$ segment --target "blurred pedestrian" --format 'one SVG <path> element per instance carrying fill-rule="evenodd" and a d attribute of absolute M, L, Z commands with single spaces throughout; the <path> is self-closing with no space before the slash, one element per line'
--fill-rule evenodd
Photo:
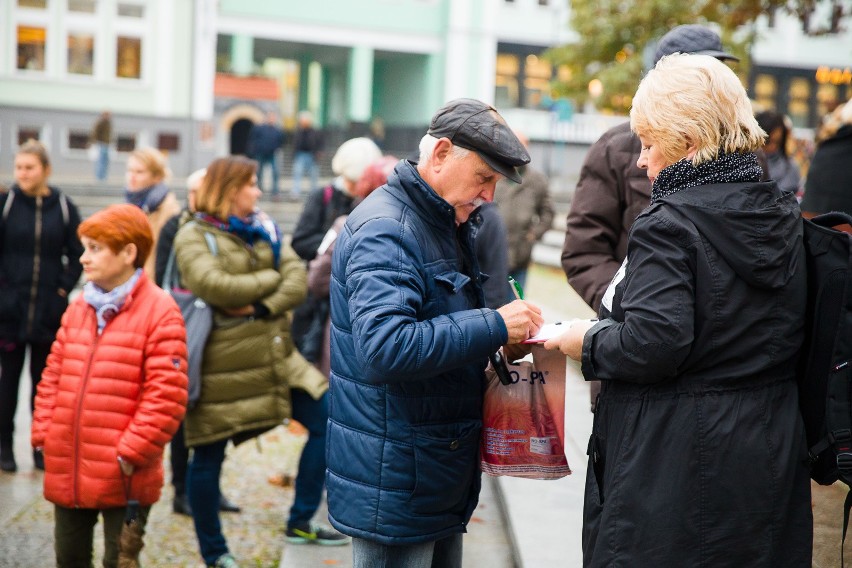
<path fill-rule="evenodd" d="M 848 166 L 852 152 L 852 99 L 841 108 L 837 115 L 837 128 L 833 135 L 829 136 L 819 144 L 809 167 L 801 209 L 808 214 L 817 214 L 832 211 L 841 211 L 852 215 L 852 172 Z"/>
<path fill-rule="evenodd" d="M 625 257 L 629 232 L 635 218 L 649 203 L 651 188 L 646 175 L 636 165 L 641 149 L 638 137 L 631 132 L 629 123 L 625 122 L 608 130 L 590 147 L 582 167 L 567 219 L 567 229 L 561 257 L 563 268 L 570 284 L 589 306 L 598 311 L 604 293 Z M 663 36 L 658 43 L 654 57 L 654 64 L 663 56 L 675 53 L 689 53 L 709 55 L 721 60 L 739 61 L 723 49 L 720 37 L 709 28 L 695 23 L 675 27 Z M 593 411 L 600 385 L 594 381 L 590 385 L 591 407 Z"/>
<path fill-rule="evenodd" d="M 519 300 L 496 310 L 485 308 L 481 276 L 474 250 L 475 221 L 470 215 L 484 202 L 492 201 L 497 180 L 503 175 L 519 181 L 516 167 L 528 163 L 529 155 L 494 108 L 474 99 L 455 99 L 435 113 L 428 132 L 421 141 L 419 162 L 400 161 L 388 181 L 351 212 L 335 246 L 330 293 L 332 305 L 332 372 L 330 376 L 327 471 L 329 518 L 336 529 L 353 537 L 353 567 L 428 566 L 458 568 L 462 563 L 462 535 L 477 503 L 480 487 L 479 454 L 484 371 L 488 357 L 505 343 L 517 343 L 537 332 L 542 322 L 539 308 Z"/>
<path fill-rule="evenodd" d="M 186 445 L 194 450 L 188 470 L 186 484 L 201 555 L 208 566 L 232 568 L 238 566 L 223 536 L 219 513 L 221 499 L 220 478 L 228 440 L 239 444 L 273 428 L 291 416 L 291 392 L 301 389 L 318 401 L 327 388 L 324 377 L 296 352 L 290 339 L 288 312 L 303 300 L 307 289 L 304 265 L 289 246 L 282 243 L 280 230 L 269 216 L 255 208 L 261 193 L 257 185 L 256 162 L 239 155 L 214 160 L 209 166 L 197 194 L 193 222 L 182 225 L 173 241 L 182 285 L 214 308 L 214 325 L 208 337 L 202 361 L 200 400 L 187 414 L 184 427 Z"/>
<path fill-rule="evenodd" d="M 277 160 L 278 150 L 283 146 L 285 139 L 284 130 L 279 126 L 277 115 L 273 112 L 268 112 L 264 123 L 253 125 L 249 132 L 247 152 L 248 156 L 252 158 L 258 162 L 258 174 L 259 188 L 275 197 L 279 195 L 279 173 Z M 268 167 L 271 177 L 271 185 L 264 190 L 263 185 L 264 172 Z"/>
<path fill-rule="evenodd" d="M 126 175 L 125 198 L 127 202 L 137 206 L 146 214 L 151 225 L 154 242 L 153 251 L 157 251 L 157 240 L 163 227 L 167 221 L 180 212 L 181 207 L 175 195 L 165 184 L 165 180 L 168 174 L 168 169 L 165 157 L 159 150 L 149 147 L 143 147 L 133 151 L 128 158 Z M 146 261 L 144 269 L 147 276 L 153 280 L 156 273 L 156 259 L 153 253 Z"/>
<path fill-rule="evenodd" d="M 763 182 L 755 153 L 766 137 L 755 120 L 747 94 L 736 74 L 721 61 L 706 55 L 675 54 L 662 58 L 644 78 L 632 100 L 631 127 L 643 144 L 638 164 L 652 184 L 651 204 L 633 223 L 623 264 L 604 294 L 598 321 L 574 323 L 564 335 L 544 343 L 581 362 L 584 378 L 601 380 L 602 386 L 589 447 L 583 530 L 583 566 L 689 566 L 810 567 L 813 525 L 806 440 L 800 411 L 795 370 L 803 340 L 807 287 L 800 213 L 795 195 L 781 190 L 774 181 Z"/>
<path fill-rule="evenodd" d="M 90 137 L 90 143 L 96 147 L 95 168 L 95 176 L 98 181 L 105 181 L 108 175 L 110 146 L 112 141 L 112 126 L 111 113 L 108 111 L 103 111 L 99 116 L 93 127 Z"/>
<path fill-rule="evenodd" d="M 307 172 L 310 178 L 309 191 L 318 187 L 318 161 L 324 146 L 323 134 L 314 127 L 312 114 L 308 111 L 301 111 L 298 116 L 297 129 L 294 136 L 294 150 L 293 167 L 294 183 L 291 193 L 291 199 L 301 199 L 302 179 Z"/>
<path fill-rule="evenodd" d="M 475 252 L 481 271 L 487 278 L 483 278 L 482 284 L 486 307 L 496 309 L 511 301 L 513 297 L 508 280 L 509 245 L 507 228 L 496 202 L 496 196 L 499 192 L 508 190 L 500 187 L 502 180 L 498 184 L 495 193 L 495 202 L 482 204 L 476 212 L 479 225 L 475 240 Z"/>
<path fill-rule="evenodd" d="M 29 140 L 17 150 L 14 160 L 15 183 L 7 192 L 0 194 L 0 331 L 0 471 L 15 472 L 17 468 L 14 452 L 14 428 L 20 381 L 29 347 L 29 372 L 31 380 L 30 409 L 34 406 L 36 390 L 62 315 L 68 305 L 68 296 L 75 287 L 82 271 L 79 259 L 83 250 L 76 232 L 81 218 L 73 202 L 57 188 L 48 185 L 48 179 L 52 172 L 48 153 L 40 142 Z M 41 454 L 33 453 L 35 469 L 45 469 Z"/>
<path fill-rule="evenodd" d="M 791 131 L 787 118 L 782 114 L 772 111 L 763 111 L 756 114 L 756 118 L 760 126 L 768 135 L 763 150 L 767 161 L 768 177 L 776 182 L 783 191 L 799 193 L 801 189 L 801 177 L 799 168 L 793 160 L 788 156 L 788 141 Z"/>
<path fill-rule="evenodd" d="M 195 211 L 195 197 L 207 170 L 203 168 L 191 173 L 186 179 L 187 193 L 187 203 L 185 208 L 166 222 L 161 231 L 156 247 L 156 274 L 155 281 L 158 286 L 164 287 L 164 279 L 175 236 L 180 226 L 192 219 Z M 192 516 L 191 508 L 186 493 L 186 475 L 189 459 L 189 451 L 185 443 L 183 428 L 183 422 L 170 443 L 170 451 L 171 481 L 174 489 L 173 512 L 179 514 Z M 240 512 L 241 508 L 223 494 L 220 497 L 220 511 L 227 512 Z"/>
<path fill-rule="evenodd" d="M 94 528 L 101 515 L 104 533 L 104 567 L 118 567 L 118 541 L 129 500 L 140 502 L 138 522 L 144 528 L 151 505 L 159 499 L 163 482 L 162 454 L 184 415 L 187 393 L 185 330 L 181 314 L 173 299 L 143 276 L 142 265 L 152 249 L 153 239 L 147 217 L 136 207 L 120 203 L 93 214 L 79 225 L 78 233 L 85 247 L 81 259 L 88 282 L 66 312 L 38 389 L 31 438 L 32 447 L 45 455 L 44 497 L 55 505 L 55 553 L 57 566 L 91 566 Z"/>
<path fill-rule="evenodd" d="M 523 180 L 519 184 L 504 178 L 498 184 L 494 200 L 498 207 L 506 226 L 508 243 L 508 271 L 521 286 L 525 286 L 528 267 L 531 260 L 533 246 L 552 228 L 553 220 L 555 214 L 549 190 L 549 181 L 543 173 L 529 165 L 518 168 Z M 516 135 L 527 149 L 530 140 L 523 134 L 516 131 Z M 507 299 L 511 297 L 511 292 L 507 291 Z"/>
<path fill-rule="evenodd" d="M 338 148 L 332 160 L 332 170 L 337 176 L 329 186 L 312 190 L 306 201 L 293 233 L 291 241 L 292 246 L 299 256 L 307 261 L 313 259 L 323 238 L 336 219 L 351 212 L 355 198 L 355 187 L 368 165 L 382 156 L 381 151 L 371 139 L 363 137 L 348 139 Z"/>

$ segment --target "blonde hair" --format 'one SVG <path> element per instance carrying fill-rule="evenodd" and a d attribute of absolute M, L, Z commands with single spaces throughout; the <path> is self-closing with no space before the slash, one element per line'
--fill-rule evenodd
<path fill-rule="evenodd" d="M 30 138 L 21 145 L 15 154 L 27 154 L 34 155 L 39 161 L 44 169 L 48 169 L 50 166 L 50 159 L 46 148 L 42 143 L 37 140 Z"/>
<path fill-rule="evenodd" d="M 153 177 L 161 181 L 168 177 L 169 172 L 166 159 L 162 152 L 152 147 L 142 147 L 131 152 L 130 156 L 140 161 Z"/>
<path fill-rule="evenodd" d="M 762 147 L 766 136 L 753 115 L 749 99 L 739 79 L 730 68 L 712 56 L 691 54 L 674 54 L 663 57 L 641 82 L 635 95 L 630 113 L 631 129 L 639 135 L 654 140 L 667 161 L 674 163 L 686 157 L 688 146 L 694 146 L 698 150 L 692 159 L 693 166 L 715 159 L 720 152 L 729 153 L 752 152 Z"/>

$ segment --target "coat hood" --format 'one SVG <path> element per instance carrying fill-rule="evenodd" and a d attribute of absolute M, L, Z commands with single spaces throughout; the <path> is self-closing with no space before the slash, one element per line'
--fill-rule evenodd
<path fill-rule="evenodd" d="M 800 210 L 794 194 L 781 192 L 775 182 L 759 183 L 729 183 L 698 186 L 683 189 L 661 200 L 659 204 L 666 204 L 684 213 L 703 236 L 738 275 L 750 284 L 760 288 L 776 289 L 785 285 L 795 272 L 803 236 Z"/>

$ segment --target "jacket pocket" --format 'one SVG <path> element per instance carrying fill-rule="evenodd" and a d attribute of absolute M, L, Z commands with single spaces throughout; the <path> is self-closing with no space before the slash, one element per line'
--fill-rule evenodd
<path fill-rule="evenodd" d="M 462 288 L 470 282 L 470 278 L 462 273 L 454 271 L 449 271 L 437 274 L 433 277 L 438 283 L 450 289 L 453 293 L 457 293 L 462 290 Z"/>
<path fill-rule="evenodd" d="M 455 424 L 428 424 L 413 427 L 415 470 L 415 485 L 410 500 L 414 512 L 418 514 L 436 514 L 464 510 L 473 477 L 477 468 L 477 457 L 481 424 L 478 420 Z"/>

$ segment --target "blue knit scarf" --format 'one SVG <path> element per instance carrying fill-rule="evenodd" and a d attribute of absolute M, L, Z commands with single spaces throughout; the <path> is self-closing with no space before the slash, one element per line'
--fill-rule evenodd
<path fill-rule="evenodd" d="M 168 188 L 161 181 L 145 189 L 137 191 L 132 191 L 125 189 L 125 194 L 126 202 L 137 206 L 143 210 L 146 214 L 156 211 L 167 196 L 169 192 Z"/>
<path fill-rule="evenodd" d="M 231 214 L 226 223 L 207 214 L 196 213 L 196 218 L 212 224 L 221 230 L 232 233 L 251 246 L 259 239 L 270 244 L 273 254 L 275 269 L 279 266 L 281 247 L 281 235 L 277 224 L 265 212 L 257 211 L 243 220 Z"/>

